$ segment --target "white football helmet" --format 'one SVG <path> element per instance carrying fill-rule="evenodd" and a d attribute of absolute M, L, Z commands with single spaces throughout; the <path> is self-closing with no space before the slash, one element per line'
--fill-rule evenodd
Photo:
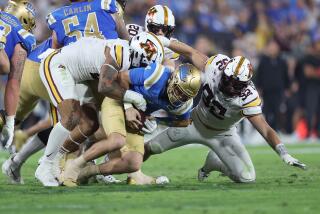
<path fill-rule="evenodd" d="M 148 31 L 153 33 L 157 35 L 160 30 L 161 29 L 164 35 L 165 36 L 169 38 L 172 36 L 175 26 L 175 19 L 171 10 L 166 6 L 159 5 L 155 5 L 148 10 L 145 20 L 145 29 Z"/>
<path fill-rule="evenodd" d="M 250 84 L 252 76 L 253 76 L 253 67 L 249 60 L 242 56 L 238 56 L 231 59 L 226 66 L 222 75 L 219 85 L 219 90 L 223 92 L 225 96 L 231 97 L 240 96 L 244 89 Z"/>
<path fill-rule="evenodd" d="M 132 51 L 131 56 L 131 67 L 145 67 L 152 63 L 157 63 L 162 64 L 164 57 L 164 49 L 161 42 L 160 41 L 157 37 L 157 36 L 150 32 L 142 32 L 135 36 L 131 39 L 129 44 Z"/>

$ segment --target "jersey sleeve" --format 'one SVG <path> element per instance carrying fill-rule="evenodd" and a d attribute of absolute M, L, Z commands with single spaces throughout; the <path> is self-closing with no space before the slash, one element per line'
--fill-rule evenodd
<path fill-rule="evenodd" d="M 144 27 L 141 26 L 136 24 L 127 24 L 126 27 L 127 30 L 129 35 L 130 39 L 135 36 L 142 32 L 144 32 Z"/>
<path fill-rule="evenodd" d="M 259 114 L 263 113 L 262 112 L 262 101 L 259 96 L 258 92 L 252 87 L 248 87 L 245 91 L 241 96 L 240 98 L 241 98 L 243 102 L 242 105 L 242 114 L 245 116 L 251 116 Z"/>
<path fill-rule="evenodd" d="M 228 56 L 222 54 L 219 54 L 212 56 L 207 60 L 205 68 L 205 73 L 210 72 L 216 71 L 217 69 L 221 71 L 222 71 L 224 67 L 230 59 Z"/>
<path fill-rule="evenodd" d="M 116 39 L 118 40 L 113 40 L 111 41 L 109 46 L 110 48 L 110 52 L 111 56 L 114 60 L 120 69 L 119 71 L 125 71 L 129 70 L 131 64 L 130 55 L 131 52 L 130 49 L 128 42 L 124 40 Z"/>
<path fill-rule="evenodd" d="M 49 29 L 54 30 L 57 23 L 57 19 L 55 13 L 56 12 L 51 12 L 53 13 L 49 13 L 46 18 L 46 19 Z"/>
<path fill-rule="evenodd" d="M 117 13 L 118 11 L 116 4 L 116 0 L 100 0 L 101 5 L 101 9 L 102 9 L 107 12 L 110 13 Z"/>
<path fill-rule="evenodd" d="M 29 54 L 35 49 L 36 45 L 36 40 L 33 34 L 30 33 L 22 28 L 19 31 L 18 29 L 17 35 L 18 39 L 22 46 L 26 49 L 28 54 Z"/>
<path fill-rule="evenodd" d="M 150 79 L 154 79 L 152 74 L 153 74 L 157 73 L 152 71 L 155 71 L 157 66 L 159 66 L 154 63 L 144 68 L 135 68 L 130 70 L 129 73 L 130 83 L 133 85 L 137 85 L 141 86 L 143 85 L 145 89 L 149 89 L 149 81 Z"/>

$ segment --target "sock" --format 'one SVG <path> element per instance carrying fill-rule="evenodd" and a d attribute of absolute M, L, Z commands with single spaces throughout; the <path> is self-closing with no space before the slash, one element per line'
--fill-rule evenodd
<path fill-rule="evenodd" d="M 70 152 L 71 151 L 67 150 L 64 146 L 61 146 L 57 154 L 57 158 L 60 159 L 66 154 Z"/>
<path fill-rule="evenodd" d="M 19 164 L 21 164 L 26 161 L 29 157 L 40 150 L 45 147 L 45 145 L 40 139 L 37 134 L 28 141 L 16 155 L 13 160 L 15 162 Z"/>
<path fill-rule="evenodd" d="M 70 131 L 63 127 L 61 123 L 60 122 L 55 125 L 50 134 L 45 152 L 45 155 L 48 160 L 53 160 L 58 152 L 61 146 L 68 137 L 70 133 Z"/>

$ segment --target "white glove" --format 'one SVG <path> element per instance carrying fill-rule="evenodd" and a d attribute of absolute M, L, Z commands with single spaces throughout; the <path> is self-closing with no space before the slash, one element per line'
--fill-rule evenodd
<path fill-rule="evenodd" d="M 276 145 L 275 149 L 280 156 L 283 161 L 287 164 L 291 166 L 293 166 L 298 167 L 302 169 L 306 169 L 306 165 L 301 162 L 298 160 L 294 158 L 289 154 L 288 153 L 286 148 L 283 143 Z"/>
<path fill-rule="evenodd" d="M 306 165 L 301 162 L 298 160 L 294 158 L 289 154 L 284 154 L 286 155 L 282 155 L 281 158 L 286 164 L 293 166 L 298 167 L 302 169 L 306 169 Z"/>
<path fill-rule="evenodd" d="M 140 94 L 131 90 L 127 90 L 125 93 L 123 100 L 123 102 L 126 102 L 131 103 L 136 107 L 141 110 L 144 111 L 146 110 L 146 104 L 147 106 L 146 100 L 142 97 L 144 96 Z"/>
<path fill-rule="evenodd" d="M 3 145 L 5 145 L 5 148 L 8 149 L 12 146 L 13 139 L 14 133 L 14 129 L 15 117 L 14 115 L 12 116 L 6 116 L 5 119 L 5 125 L 4 125 L 0 136 L 0 140 Z"/>
<path fill-rule="evenodd" d="M 154 132 L 157 128 L 157 123 L 155 119 L 146 119 L 144 123 L 144 127 L 141 130 L 142 133 L 145 134 L 150 134 Z"/>

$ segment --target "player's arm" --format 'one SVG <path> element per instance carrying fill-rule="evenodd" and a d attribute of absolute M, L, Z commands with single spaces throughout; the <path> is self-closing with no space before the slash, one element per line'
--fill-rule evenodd
<path fill-rule="evenodd" d="M 123 19 L 123 18 L 120 17 L 118 13 L 114 13 L 113 15 L 112 13 L 112 16 L 114 19 L 116 23 L 116 29 L 118 33 L 119 37 L 120 38 L 124 40 L 125 40 L 129 41 L 130 39 L 129 34 L 126 28 L 125 23 Z"/>
<path fill-rule="evenodd" d="M 269 125 L 266 121 L 262 114 L 261 114 L 256 115 L 247 117 L 248 119 L 251 123 L 256 129 L 264 138 L 273 149 L 277 152 L 284 162 L 290 165 L 298 167 L 304 169 L 306 168 L 306 165 L 302 163 L 298 160 L 292 157 L 288 152 L 284 144 L 282 143 L 281 143 L 280 139 L 277 134 Z"/>
<path fill-rule="evenodd" d="M 199 70 L 204 71 L 205 66 L 208 59 L 208 57 L 200 52 L 196 50 L 190 46 L 177 40 L 173 39 L 170 40 L 165 37 L 161 36 L 159 36 L 160 39 L 163 45 L 168 48 L 175 52 L 180 54 L 187 58 L 188 60 L 192 62 L 192 64 L 198 68 Z"/>
<path fill-rule="evenodd" d="M 25 60 L 27 56 L 27 52 L 19 42 L 14 48 L 14 52 L 10 61 L 10 71 L 8 76 L 8 80 L 6 85 L 4 101 L 5 103 L 5 108 L 6 114 L 5 121 L 5 125 L 3 128 L 0 138 L 2 144 L 6 145 L 6 148 L 10 148 L 13 138 L 14 131 L 15 115 L 19 99 L 20 83 L 24 66 Z"/>
<path fill-rule="evenodd" d="M 63 47 L 63 45 L 62 45 L 58 42 L 58 38 L 56 33 L 53 29 L 52 34 L 52 48 L 54 49 L 58 49 Z"/>
<path fill-rule="evenodd" d="M 129 83 L 129 77 L 124 75 L 120 75 L 118 71 L 120 68 L 111 56 L 109 47 L 106 47 L 105 54 L 106 59 L 100 70 L 100 74 L 98 88 L 98 92 L 103 94 L 113 99 L 119 100 L 130 103 L 134 104 L 138 108 L 145 111 L 146 107 L 146 102 L 141 94 L 135 92 L 131 90 L 127 90 Z"/>

